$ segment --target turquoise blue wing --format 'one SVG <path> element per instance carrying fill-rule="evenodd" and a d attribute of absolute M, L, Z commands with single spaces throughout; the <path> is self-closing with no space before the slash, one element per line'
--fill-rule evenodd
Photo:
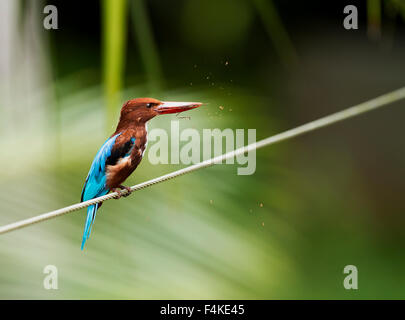
<path fill-rule="evenodd" d="M 107 160 L 111 155 L 116 139 L 119 135 L 119 134 L 110 138 L 105 142 L 96 155 L 94 159 L 84 185 L 81 196 L 81 202 L 107 194 L 109 191 L 106 185 L 106 164 Z M 97 210 L 100 204 L 95 204 L 87 208 L 87 216 L 85 224 L 81 247 L 82 251 L 86 240 L 90 237 L 91 228 L 95 219 Z"/>
<path fill-rule="evenodd" d="M 82 192 L 81 197 L 81 202 L 98 197 L 107 194 L 109 190 L 107 189 L 106 184 L 106 161 L 111 155 L 115 142 L 120 133 L 106 140 L 96 155 L 94 159 L 85 182 Z"/>

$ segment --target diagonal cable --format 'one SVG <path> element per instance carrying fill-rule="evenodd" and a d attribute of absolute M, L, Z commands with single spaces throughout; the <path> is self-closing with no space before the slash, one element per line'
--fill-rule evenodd
<path fill-rule="evenodd" d="M 139 184 L 132 186 L 130 191 L 137 191 L 168 180 L 220 163 L 225 160 L 253 150 L 274 144 L 307 133 L 353 117 L 387 105 L 405 98 L 405 87 L 404 87 L 341 111 L 310 122 L 300 126 L 275 135 L 224 154 L 167 174 Z M 0 234 L 2 234 L 18 229 L 75 211 L 103 201 L 109 200 L 118 195 L 115 191 L 103 196 L 45 213 L 0 227 Z M 121 193 L 124 195 L 129 191 L 123 190 Z"/>

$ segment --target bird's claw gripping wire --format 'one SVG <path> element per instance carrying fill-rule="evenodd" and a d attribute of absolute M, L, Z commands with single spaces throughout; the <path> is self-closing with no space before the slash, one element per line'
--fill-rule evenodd
<path fill-rule="evenodd" d="M 132 192 L 131 188 L 126 186 L 121 185 L 116 188 L 112 189 L 112 191 L 117 193 L 117 195 L 113 198 L 117 200 L 121 198 L 122 196 L 125 197 L 129 196 Z M 121 190 L 125 190 L 128 191 L 124 194 L 122 194 Z"/>

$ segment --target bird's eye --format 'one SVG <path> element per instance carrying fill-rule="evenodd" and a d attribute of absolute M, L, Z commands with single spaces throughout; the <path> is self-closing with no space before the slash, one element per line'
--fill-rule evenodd
<path fill-rule="evenodd" d="M 151 103 L 150 103 L 146 104 L 147 109 L 148 108 L 150 108 L 154 105 Z"/>

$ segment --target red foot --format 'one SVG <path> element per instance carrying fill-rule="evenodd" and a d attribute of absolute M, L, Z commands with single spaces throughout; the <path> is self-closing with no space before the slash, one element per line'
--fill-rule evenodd
<path fill-rule="evenodd" d="M 129 196 L 132 192 L 130 187 L 128 187 L 120 185 L 116 188 L 114 188 L 110 191 L 118 193 L 116 194 L 118 195 L 113 198 L 119 200 L 122 196 L 125 197 Z M 121 190 L 125 190 L 128 191 L 124 194 L 121 193 Z"/>
<path fill-rule="evenodd" d="M 122 196 L 126 197 L 129 196 L 132 192 L 131 188 L 129 187 L 125 187 L 127 186 L 120 185 L 119 188 L 123 190 L 125 190 L 128 192 Z"/>

